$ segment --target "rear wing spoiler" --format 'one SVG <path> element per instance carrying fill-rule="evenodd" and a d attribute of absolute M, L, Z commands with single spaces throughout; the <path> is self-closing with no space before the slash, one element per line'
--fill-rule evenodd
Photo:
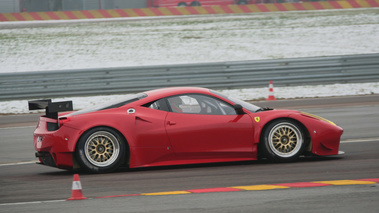
<path fill-rule="evenodd" d="M 73 106 L 72 101 L 56 102 L 53 103 L 51 99 L 47 99 L 43 100 L 38 100 L 28 101 L 28 104 L 29 110 L 36 110 L 45 109 L 46 111 L 46 116 L 47 118 L 58 119 L 58 112 L 73 111 Z"/>

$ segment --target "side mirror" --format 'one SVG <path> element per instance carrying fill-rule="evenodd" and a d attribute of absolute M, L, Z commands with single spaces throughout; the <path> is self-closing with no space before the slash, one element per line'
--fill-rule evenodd
<path fill-rule="evenodd" d="M 235 110 L 238 115 L 245 114 L 244 110 L 243 112 L 243 108 L 240 104 L 236 104 L 233 106 Z"/>

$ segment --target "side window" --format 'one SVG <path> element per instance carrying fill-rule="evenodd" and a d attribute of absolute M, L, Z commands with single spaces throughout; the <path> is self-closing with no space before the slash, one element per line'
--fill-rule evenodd
<path fill-rule="evenodd" d="M 164 99 L 162 99 L 143 105 L 146 107 L 153 109 L 165 111 L 169 111 L 169 109 Z"/>
<path fill-rule="evenodd" d="M 233 106 L 232 106 L 229 104 L 222 102 L 220 102 L 220 106 L 223 111 L 224 111 L 226 115 L 236 115 L 237 113 Z"/>
<path fill-rule="evenodd" d="M 157 100 L 156 102 L 151 103 L 149 107 L 149 108 L 154 109 L 160 110 L 161 108 L 160 104 Z"/>
<path fill-rule="evenodd" d="M 189 95 L 174 96 L 168 98 L 168 102 L 172 112 L 181 113 L 194 114 L 217 115 L 235 115 L 236 113 L 234 109 L 231 105 L 216 98 L 204 95 L 188 94 Z"/>
<path fill-rule="evenodd" d="M 201 110 L 201 109 L 197 100 L 194 98 L 188 95 L 183 95 L 181 96 L 176 96 L 168 98 L 168 102 L 172 112 L 181 113 L 195 114 L 199 114 Z"/>

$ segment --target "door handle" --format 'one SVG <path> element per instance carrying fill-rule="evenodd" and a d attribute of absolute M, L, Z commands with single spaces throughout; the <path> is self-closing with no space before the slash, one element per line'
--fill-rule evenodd
<path fill-rule="evenodd" d="M 166 123 L 171 126 L 174 125 L 176 125 L 176 123 L 177 122 L 169 121 Z"/>

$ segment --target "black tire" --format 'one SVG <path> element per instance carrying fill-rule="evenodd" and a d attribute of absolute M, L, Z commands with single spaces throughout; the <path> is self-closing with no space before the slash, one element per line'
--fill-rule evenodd
<path fill-rule="evenodd" d="M 245 0 L 239 0 L 238 3 L 238 5 L 246 5 L 247 3 L 247 1 Z"/>
<path fill-rule="evenodd" d="M 195 1 L 191 2 L 190 6 L 201 6 L 201 5 L 198 1 Z"/>
<path fill-rule="evenodd" d="M 98 127 L 88 131 L 82 135 L 77 144 L 75 155 L 78 162 L 82 169 L 88 172 L 93 173 L 104 173 L 113 171 L 118 168 L 123 161 L 125 154 L 126 144 L 123 138 L 117 132 L 112 129 L 105 127 Z"/>
<path fill-rule="evenodd" d="M 180 4 L 179 2 L 177 6 L 180 7 L 187 7 L 187 4 L 184 2 L 180 2 Z"/>
<path fill-rule="evenodd" d="M 307 139 L 304 130 L 302 126 L 296 122 L 288 119 L 281 119 L 273 122 L 268 125 L 263 131 L 260 143 L 260 156 L 265 157 L 274 162 L 290 162 L 296 160 L 303 152 L 307 144 L 306 143 Z"/>

